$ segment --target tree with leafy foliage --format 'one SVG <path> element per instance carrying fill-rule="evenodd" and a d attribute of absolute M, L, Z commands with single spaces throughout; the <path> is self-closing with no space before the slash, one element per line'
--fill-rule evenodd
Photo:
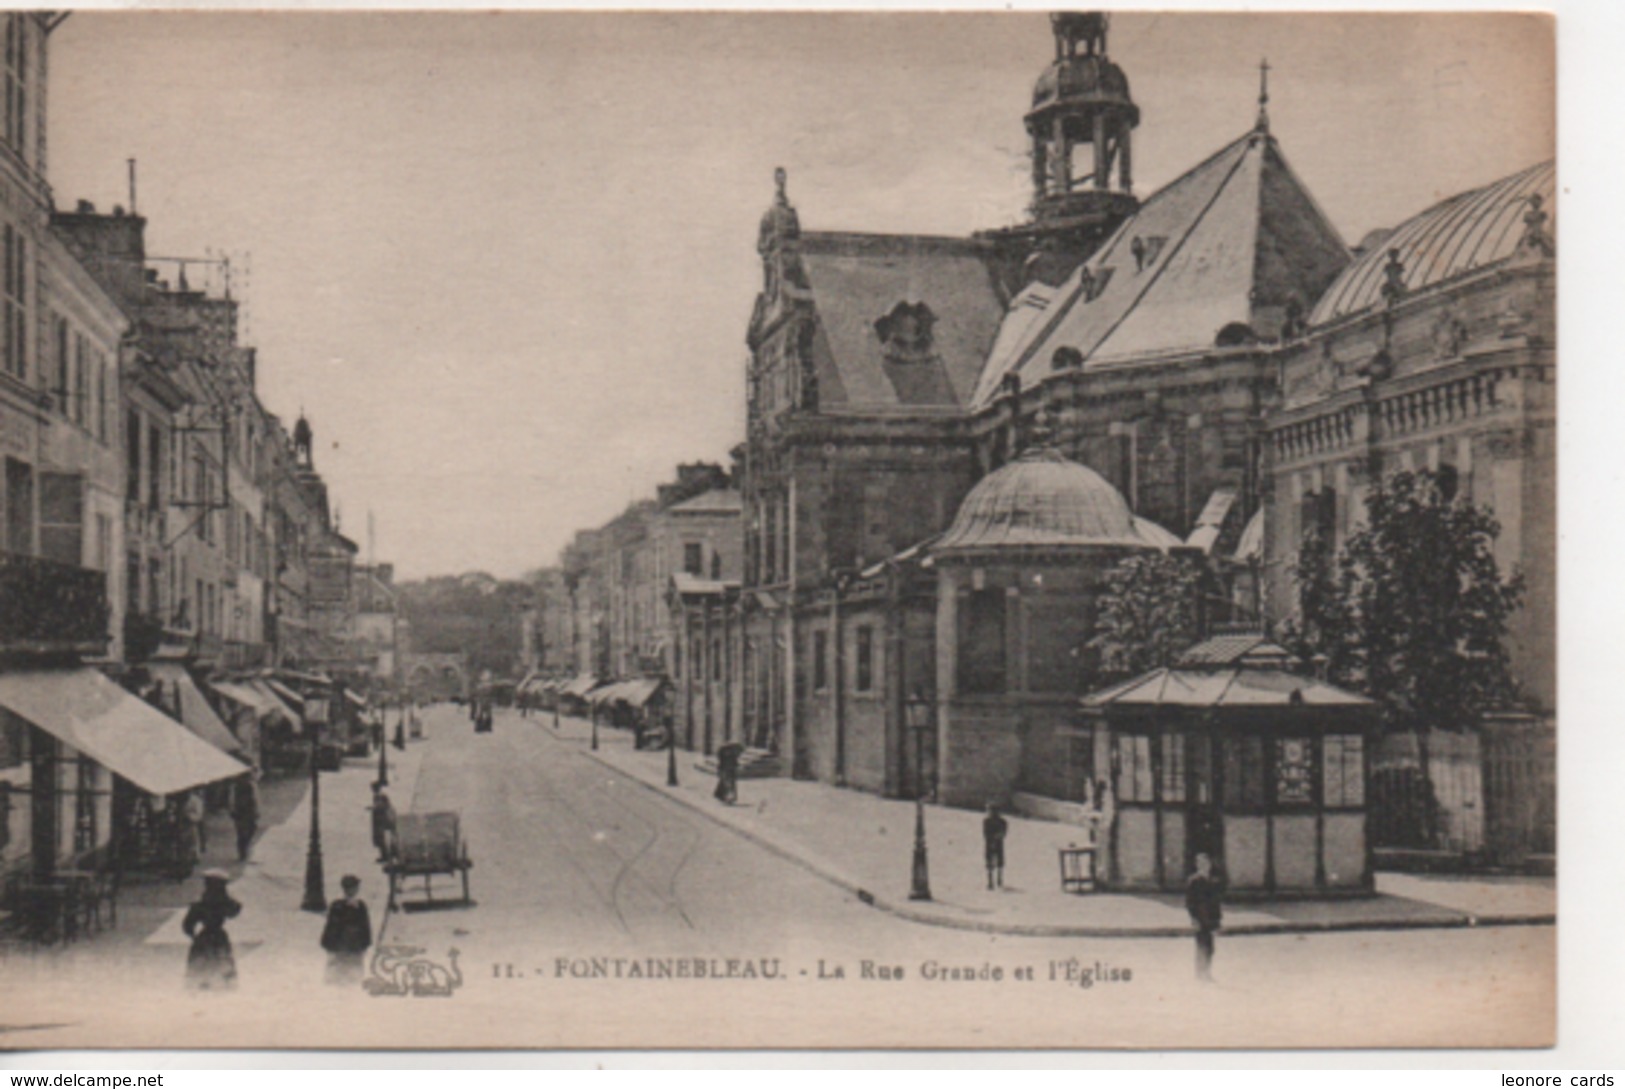
<path fill-rule="evenodd" d="M 1172 663 L 1201 638 L 1204 573 L 1196 558 L 1159 553 L 1142 553 L 1121 560 L 1107 574 L 1094 643 L 1099 652 L 1101 671 L 1105 680 L 1128 678 Z"/>
<path fill-rule="evenodd" d="M 1521 602 L 1525 585 L 1520 574 L 1502 575 L 1493 554 L 1500 527 L 1491 511 L 1456 496 L 1450 484 L 1431 471 L 1397 473 L 1373 485 L 1366 499 L 1366 522 L 1334 557 L 1325 543 L 1307 540 L 1295 568 L 1299 610 L 1283 639 L 1300 655 L 1325 655 L 1332 675 L 1382 703 L 1388 728 L 1424 735 L 1427 729 L 1465 730 L 1475 725 L 1485 712 L 1508 707 L 1518 698 L 1506 644 L 1509 619 Z"/>
<path fill-rule="evenodd" d="M 525 581 L 501 581 L 481 572 L 455 576 L 438 576 L 398 586 L 401 613 L 408 622 L 414 652 L 464 653 L 470 669 L 477 676 L 487 671 L 497 677 L 513 676 L 519 671 L 522 615 L 535 604 L 535 587 Z"/>
<path fill-rule="evenodd" d="M 1355 621 L 1354 571 L 1341 561 L 1330 536 L 1313 525 L 1304 534 L 1291 571 L 1297 598 L 1297 608 L 1276 633 L 1281 645 L 1323 668 L 1325 677 L 1334 683 L 1355 687 L 1361 683 L 1358 630 Z"/>

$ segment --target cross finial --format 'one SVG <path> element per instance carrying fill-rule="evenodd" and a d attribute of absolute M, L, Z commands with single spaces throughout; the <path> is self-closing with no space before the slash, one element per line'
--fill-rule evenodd
<path fill-rule="evenodd" d="M 787 171 L 781 166 L 775 169 L 776 201 L 781 204 L 787 203 Z"/>
<path fill-rule="evenodd" d="M 1267 110 L 1267 105 L 1269 100 L 1268 87 L 1268 75 L 1270 68 L 1267 59 L 1262 59 L 1259 66 L 1260 76 L 1259 110 L 1256 126 L 1257 131 L 1267 134 L 1269 130 L 1269 122 Z"/>

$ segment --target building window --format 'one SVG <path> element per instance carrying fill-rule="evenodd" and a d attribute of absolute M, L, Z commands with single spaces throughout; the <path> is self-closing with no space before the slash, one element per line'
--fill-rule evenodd
<path fill-rule="evenodd" d="M 44 558 L 68 565 L 81 566 L 83 561 L 83 505 L 84 495 L 83 478 L 80 474 L 42 473 L 40 477 L 40 553 Z"/>
<path fill-rule="evenodd" d="M 1161 799 L 1167 802 L 1182 802 L 1186 800 L 1186 734 L 1178 732 L 1170 732 L 1162 735 L 1162 760 L 1160 770 Z"/>
<path fill-rule="evenodd" d="M 53 371 L 50 376 L 51 391 L 55 398 L 58 409 L 64 416 L 68 414 L 70 350 L 70 339 L 68 322 L 64 318 L 56 317 L 53 321 Z"/>
<path fill-rule="evenodd" d="M 813 686 L 815 691 L 822 691 L 828 688 L 828 639 L 827 632 L 823 630 L 816 630 L 813 634 L 813 647 L 812 651 L 813 661 Z"/>
<path fill-rule="evenodd" d="M 128 503 L 139 504 L 142 495 L 141 480 L 141 458 L 143 429 L 142 418 L 138 412 L 129 410 L 126 417 L 126 499 Z"/>
<path fill-rule="evenodd" d="M 111 573 L 112 525 L 112 518 L 105 514 L 97 513 L 96 520 L 95 561 L 97 569 L 105 573 Z"/>
<path fill-rule="evenodd" d="M 1347 735 L 1327 735 L 1323 741 L 1323 781 L 1324 805 L 1329 808 L 1348 808 L 1364 806 L 1363 736 L 1357 734 Z"/>
<path fill-rule="evenodd" d="M 703 575 L 703 545 L 699 543 L 684 543 L 684 552 L 683 570 L 688 574 L 698 577 Z"/>
<path fill-rule="evenodd" d="M 142 568 L 140 555 L 131 551 L 126 557 L 125 588 L 126 612 L 133 616 L 141 613 L 140 590 Z"/>
<path fill-rule="evenodd" d="M 766 506 L 766 527 L 764 535 L 765 556 L 763 562 L 763 571 L 766 582 L 771 583 L 778 581 L 778 531 L 776 503 L 769 501 Z"/>
<path fill-rule="evenodd" d="M 1300 539 L 1307 539 L 1313 534 L 1329 545 L 1336 541 L 1337 512 L 1336 490 L 1328 486 L 1317 492 L 1308 492 L 1303 496 L 1300 509 Z"/>
<path fill-rule="evenodd" d="M 1227 738 L 1224 747 L 1224 786 L 1226 807 L 1235 810 L 1258 810 L 1264 807 L 1264 767 L 1262 738 L 1256 735 L 1244 735 Z"/>
<path fill-rule="evenodd" d="M 720 581 L 722 577 L 722 558 L 720 552 L 713 551 L 711 558 L 711 568 L 710 575 L 713 580 Z"/>
<path fill-rule="evenodd" d="M 690 655 L 692 676 L 695 681 L 704 681 L 704 663 L 703 659 L 704 649 L 703 641 L 696 646 L 691 646 Z"/>
<path fill-rule="evenodd" d="M 1006 690 L 1006 642 L 1005 633 L 1006 601 L 1003 589 L 993 588 L 974 591 L 962 598 L 960 604 L 960 635 L 957 659 L 959 691 L 968 694 L 1000 694 Z"/>
<path fill-rule="evenodd" d="M 82 335 L 76 334 L 74 338 L 74 394 L 72 400 L 72 418 L 77 424 L 84 425 L 88 422 L 91 410 L 90 397 L 89 364 L 86 340 Z"/>
<path fill-rule="evenodd" d="M 27 304 L 26 300 L 27 240 L 8 222 L 3 229 L 3 252 L 0 257 L 4 261 L 3 280 L 3 326 L 0 330 L 0 348 L 4 350 L 6 370 L 19 379 L 27 380 L 26 349 Z M 13 16 L 9 22 L 16 23 L 19 17 Z"/>
<path fill-rule="evenodd" d="M 1121 734 L 1116 737 L 1114 756 L 1116 785 L 1115 794 L 1118 801 L 1148 803 L 1154 801 L 1154 785 L 1152 761 L 1151 736 L 1141 734 Z"/>
<path fill-rule="evenodd" d="M 720 682 L 722 678 L 722 652 L 720 639 L 713 639 L 711 645 L 711 678 L 713 682 Z"/>
<path fill-rule="evenodd" d="M 109 387 L 109 370 L 105 356 L 97 359 L 96 369 L 97 409 L 95 419 L 95 431 L 98 439 L 105 445 L 109 440 L 111 426 L 109 421 L 113 407 Z"/>
<path fill-rule="evenodd" d="M 148 467 L 147 480 L 148 490 L 147 501 L 150 510 L 156 513 L 161 508 L 161 487 L 162 473 L 161 468 L 164 448 L 161 433 L 156 422 L 149 422 L 148 435 Z"/>
<path fill-rule="evenodd" d="M 1278 744 L 1276 767 L 1276 803 L 1283 806 L 1307 806 L 1313 803 L 1313 742 L 1307 738 L 1282 738 Z"/>
<path fill-rule="evenodd" d="M 5 530 L 4 545 L 10 552 L 30 556 L 33 552 L 34 504 L 33 493 L 33 470 L 31 464 L 7 457 L 5 464 Z"/>
<path fill-rule="evenodd" d="M 31 161 L 28 152 L 29 125 L 27 84 L 28 80 L 29 43 L 28 25 L 31 16 L 22 14 L 6 16 L 5 101 L 5 139 L 8 146 L 27 163 Z"/>
<path fill-rule="evenodd" d="M 855 690 L 859 692 L 871 692 L 874 688 L 874 657 L 875 653 L 873 628 L 869 626 L 861 626 L 856 629 L 856 639 Z"/>
<path fill-rule="evenodd" d="M 94 849 L 97 843 L 96 778 L 94 762 L 87 756 L 80 754 L 76 761 L 76 788 L 73 842 L 75 854 L 82 855 Z"/>

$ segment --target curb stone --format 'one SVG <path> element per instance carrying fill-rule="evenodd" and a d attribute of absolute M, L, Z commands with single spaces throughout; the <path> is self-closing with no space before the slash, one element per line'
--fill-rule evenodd
<path fill-rule="evenodd" d="M 781 843 L 777 839 L 728 820 L 682 792 L 661 786 L 584 748 L 580 753 L 607 769 L 628 778 L 650 792 L 674 802 L 809 873 L 855 896 L 862 904 L 907 921 L 944 928 L 1011 936 L 1104 939 L 1190 938 L 1190 928 L 1161 926 L 1110 927 L 1033 923 L 1006 923 L 960 918 L 909 906 L 877 895 L 849 877 Z M 1556 913 L 1524 915 L 1504 914 L 1472 915 L 1458 911 L 1450 916 L 1407 920 L 1384 919 L 1263 923 L 1249 923 L 1223 927 L 1223 933 L 1229 937 L 1268 936 L 1274 935 L 1556 925 Z"/>

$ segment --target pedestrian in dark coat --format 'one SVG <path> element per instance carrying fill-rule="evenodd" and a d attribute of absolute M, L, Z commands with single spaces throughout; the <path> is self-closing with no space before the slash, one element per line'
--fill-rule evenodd
<path fill-rule="evenodd" d="M 1195 928 L 1196 948 L 1196 979 L 1212 983 L 1211 965 L 1215 950 L 1215 934 L 1222 924 L 1222 906 L 1223 882 L 1213 873 L 1211 857 L 1205 853 L 1195 855 L 1195 872 L 1188 881 L 1186 893 L 1187 910 Z"/>
<path fill-rule="evenodd" d="M 737 800 L 738 792 L 737 784 L 743 746 L 737 742 L 729 742 L 720 746 L 717 753 L 718 775 L 718 784 L 714 792 L 715 797 L 726 804 L 732 804 Z"/>
<path fill-rule="evenodd" d="M 1008 828 L 1008 822 L 1001 815 L 995 803 L 990 801 L 987 805 L 986 814 L 983 821 L 984 850 L 988 889 L 1002 888 L 1002 874 L 1004 866 L 1004 843 Z"/>
<path fill-rule="evenodd" d="M 378 862 L 387 862 L 390 843 L 395 831 L 396 821 L 396 814 L 390 798 L 381 783 L 375 781 L 372 785 L 373 793 L 373 801 L 371 807 L 371 823 L 372 841 L 379 854 Z"/>
<path fill-rule="evenodd" d="M 364 954 L 372 944 L 373 936 L 367 904 L 359 898 L 360 879 L 353 875 L 347 875 L 340 880 L 344 896 L 331 902 L 319 944 L 329 955 L 325 973 L 325 982 L 330 985 L 349 986 L 360 982 L 364 974 Z"/>
<path fill-rule="evenodd" d="M 236 832 L 237 850 L 240 861 L 246 861 L 258 826 L 260 807 L 255 771 L 237 781 L 233 796 L 232 816 Z"/>
<path fill-rule="evenodd" d="M 224 871 L 211 869 L 203 874 L 204 888 L 201 897 L 191 905 L 182 923 L 183 931 L 191 940 L 186 969 L 187 987 L 197 990 L 227 990 L 236 988 L 237 974 L 231 943 L 224 927 L 226 921 L 237 916 L 242 906 L 227 893 L 228 876 Z"/>

